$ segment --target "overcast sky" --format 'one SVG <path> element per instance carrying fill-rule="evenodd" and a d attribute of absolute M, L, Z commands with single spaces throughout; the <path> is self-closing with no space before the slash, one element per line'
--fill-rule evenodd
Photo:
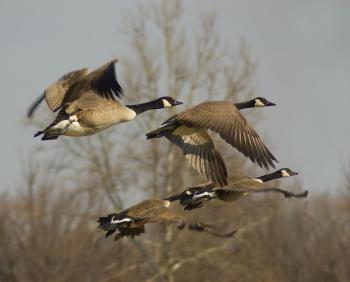
<path fill-rule="evenodd" d="M 300 173 L 300 179 L 311 189 L 332 189 L 341 182 L 342 167 L 350 158 L 350 137 L 349 118 L 350 92 L 350 1 L 320 1 L 237 0 L 193 1 L 186 0 L 185 5 L 189 28 L 201 10 L 214 9 L 218 17 L 218 27 L 223 37 L 237 42 L 241 36 L 245 37 L 255 58 L 259 58 L 256 83 L 256 93 L 278 104 L 275 108 L 269 109 L 260 125 L 259 131 L 269 135 L 269 143 L 282 166 L 288 166 Z M 42 91 L 49 84 L 68 71 L 83 67 L 95 67 L 126 51 L 118 29 L 122 15 L 136 9 L 137 1 L 108 0 L 102 1 L 79 0 L 41 1 L 0 0 L 0 67 L 2 108 L 0 112 L 2 124 L 0 173 L 2 190 L 12 187 L 20 174 L 20 152 L 24 155 L 40 141 L 33 138 L 33 128 L 23 126 L 24 115 L 29 105 Z"/>

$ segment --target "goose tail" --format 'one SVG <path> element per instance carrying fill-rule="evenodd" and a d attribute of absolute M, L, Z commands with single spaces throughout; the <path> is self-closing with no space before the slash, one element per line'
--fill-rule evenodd
<path fill-rule="evenodd" d="M 108 231 L 112 229 L 112 227 L 113 227 L 114 230 L 116 226 L 112 226 L 111 222 L 111 220 L 113 216 L 113 214 L 110 214 L 110 215 L 103 217 L 98 217 L 100 218 L 96 221 L 99 223 L 99 228 L 105 231 Z"/>
<path fill-rule="evenodd" d="M 44 135 L 41 138 L 41 140 L 54 140 L 58 138 L 60 134 L 59 134 L 56 132 L 51 132 L 48 130 L 42 130 L 44 131 L 39 131 L 33 136 L 35 137 L 39 137 L 37 136 Z"/>
<path fill-rule="evenodd" d="M 33 136 L 36 137 L 37 137 L 45 133 L 43 132 L 45 131 L 39 131 Z"/>
<path fill-rule="evenodd" d="M 179 125 L 170 124 L 168 125 L 166 125 L 159 128 L 146 134 L 147 139 L 160 138 L 171 134 L 178 126 Z"/>

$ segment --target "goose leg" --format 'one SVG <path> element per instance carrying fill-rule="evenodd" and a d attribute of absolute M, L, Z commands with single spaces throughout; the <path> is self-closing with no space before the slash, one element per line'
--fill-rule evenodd
<path fill-rule="evenodd" d="M 206 224 L 199 222 L 190 222 L 187 227 L 190 230 L 200 232 L 206 232 L 214 236 L 219 237 L 225 238 L 226 237 L 232 237 L 237 231 L 238 230 L 234 230 L 230 232 L 226 233 L 220 233 L 214 230 L 215 229 L 217 228 L 212 225 Z"/>

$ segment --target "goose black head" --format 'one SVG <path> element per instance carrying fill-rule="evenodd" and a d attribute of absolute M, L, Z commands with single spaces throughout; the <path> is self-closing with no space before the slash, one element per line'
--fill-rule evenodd
<path fill-rule="evenodd" d="M 298 175 L 298 173 L 291 170 L 292 169 L 287 168 L 283 168 L 277 171 L 280 175 L 280 177 L 287 177 L 291 176 Z"/>
<path fill-rule="evenodd" d="M 169 107 L 175 106 L 183 104 L 183 102 L 178 101 L 173 98 L 169 96 L 165 96 L 158 99 L 162 102 L 164 108 Z"/>
<path fill-rule="evenodd" d="M 262 97 L 257 97 L 253 99 L 254 103 L 254 107 L 263 107 L 272 106 L 276 106 L 276 104 L 269 101 L 266 98 Z"/>

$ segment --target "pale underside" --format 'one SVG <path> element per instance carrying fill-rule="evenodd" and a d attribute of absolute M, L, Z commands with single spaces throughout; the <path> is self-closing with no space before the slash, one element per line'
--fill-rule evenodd
<path fill-rule="evenodd" d="M 71 72 L 59 79 L 45 90 L 44 95 L 46 101 L 50 109 L 55 112 L 58 111 L 57 117 L 49 128 L 52 134 L 56 131 L 58 135 L 81 136 L 90 135 L 107 128 L 115 124 L 130 121 L 136 116 L 136 112 L 114 100 L 124 94 L 116 78 L 115 67 L 117 60 L 113 60 L 93 71 L 89 73 L 87 69 L 83 69 Z"/>
<path fill-rule="evenodd" d="M 116 101 L 113 101 L 106 98 L 97 96 L 90 92 L 88 92 L 83 94 L 81 99 L 72 102 L 68 102 L 64 111 L 69 114 L 69 118 L 59 122 L 53 127 L 62 130 L 65 128 L 63 135 L 74 136 L 82 136 L 91 135 L 107 128 L 115 124 L 127 122 L 135 118 L 136 114 L 134 111 Z"/>

